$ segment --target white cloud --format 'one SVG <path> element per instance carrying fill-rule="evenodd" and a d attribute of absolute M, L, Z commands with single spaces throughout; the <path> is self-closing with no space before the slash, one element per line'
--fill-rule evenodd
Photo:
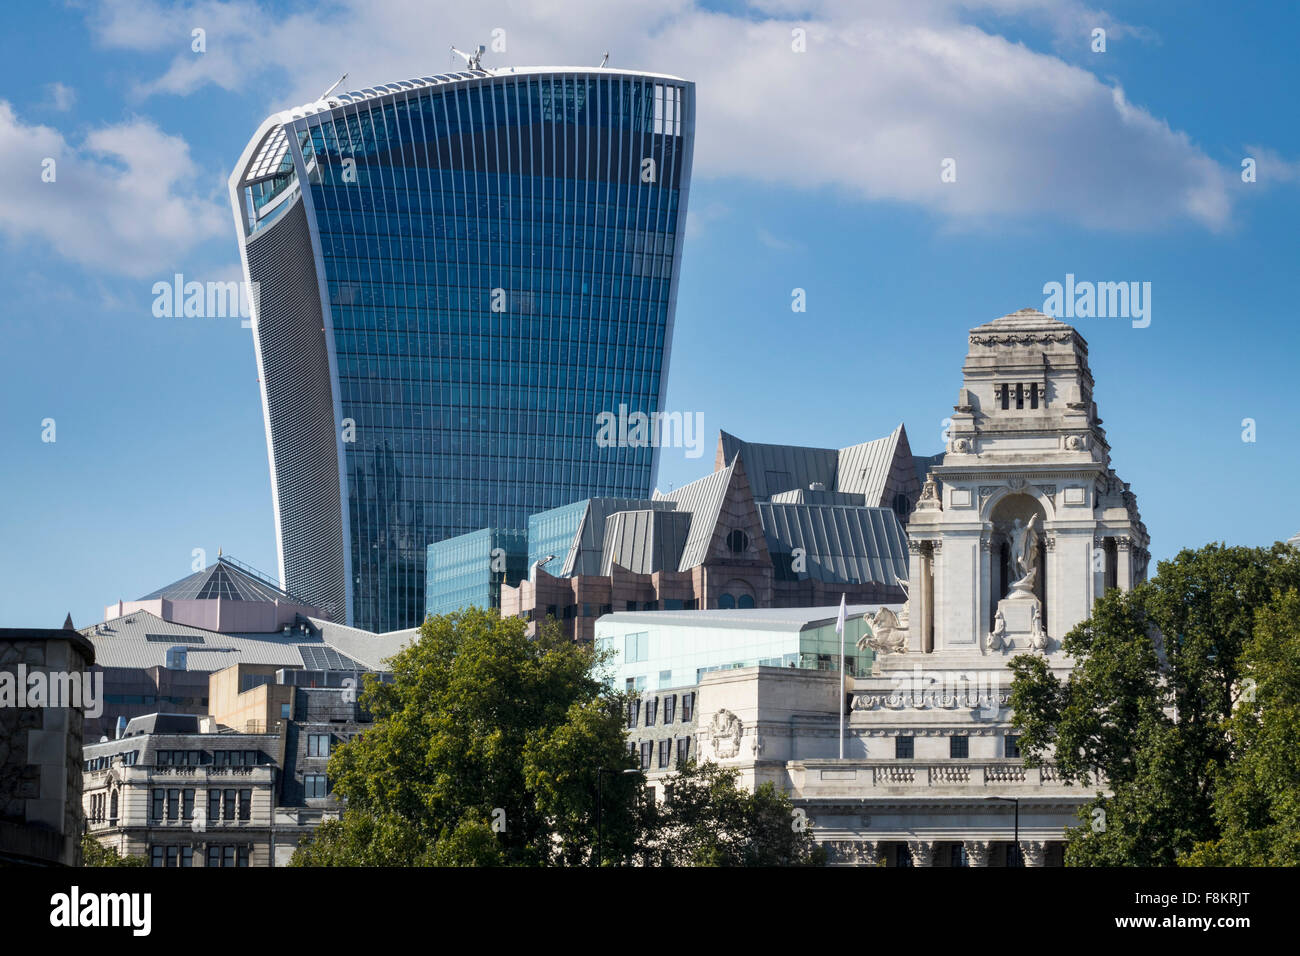
<path fill-rule="evenodd" d="M 109 0 L 91 18 L 100 42 L 113 47 L 172 54 L 161 73 L 139 81 L 142 94 L 189 93 L 211 83 L 228 90 L 266 90 L 268 111 L 311 101 L 345 69 L 350 88 L 443 71 L 454 64 L 443 44 L 490 42 L 493 28 L 505 29 L 507 50 L 486 56 L 487 65 L 598 63 L 603 50 L 612 50 L 611 65 L 671 72 L 697 81 L 696 177 L 738 177 L 803 189 L 828 188 L 860 199 L 902 201 L 930 210 L 950 226 L 982 228 L 1006 221 L 1040 218 L 1102 229 L 1149 229 L 1189 222 L 1217 230 L 1230 221 L 1229 175 L 1185 135 L 1085 68 L 1089 30 L 1101 24 L 1110 38 L 1150 39 L 1150 33 L 1071 0 L 944 0 L 923 4 L 902 0 L 754 0 L 746 16 L 705 11 L 689 0 L 630 5 L 583 0 L 526 4 L 489 0 L 473 5 L 392 0 L 353 1 L 287 15 L 250 0 L 169 5 Z M 1046 30 L 1056 41 L 1055 52 L 1035 50 L 967 22 L 974 18 Z M 189 33 L 197 25 L 207 30 L 207 53 L 190 52 Z M 807 53 L 791 52 L 791 29 L 807 29 Z M 957 182 L 940 182 L 940 162 L 956 159 Z"/>
<path fill-rule="evenodd" d="M 52 109 L 62 112 L 70 111 L 76 100 L 76 91 L 71 87 L 59 82 L 55 82 L 47 85 L 49 96 L 49 105 Z"/>
<path fill-rule="evenodd" d="M 193 191 L 197 172 L 184 139 L 164 133 L 147 120 L 139 119 L 91 130 L 77 146 L 52 126 L 24 124 L 8 102 L 0 101 L 0 231 L 14 244 L 45 241 L 64 258 L 97 270 L 135 277 L 149 277 L 171 272 L 178 256 L 204 240 L 231 232 L 232 222 L 227 206 Z M 52 159 L 54 182 L 42 181 Z"/>

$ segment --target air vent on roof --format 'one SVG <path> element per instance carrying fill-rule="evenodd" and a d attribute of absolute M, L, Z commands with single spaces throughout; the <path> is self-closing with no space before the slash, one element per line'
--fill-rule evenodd
<path fill-rule="evenodd" d="M 826 490 L 824 483 L 820 482 L 812 482 L 809 486 L 810 491 L 818 492 L 822 492 Z"/>
<path fill-rule="evenodd" d="M 205 638 L 201 635 L 184 635 L 147 633 L 145 636 L 146 641 L 157 643 L 180 644 L 205 644 Z"/>

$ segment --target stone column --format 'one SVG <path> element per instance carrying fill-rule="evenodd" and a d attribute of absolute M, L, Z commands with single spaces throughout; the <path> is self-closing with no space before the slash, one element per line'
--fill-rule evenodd
<path fill-rule="evenodd" d="M 924 653 L 933 653 L 939 644 L 937 632 L 939 623 L 942 619 L 941 612 L 941 601 L 943 576 L 941 569 L 942 542 L 937 540 L 932 542 L 928 562 L 929 607 L 927 634 L 923 649 Z"/>
<path fill-rule="evenodd" d="M 920 540 L 908 539 L 909 557 L 909 624 L 908 653 L 921 653 L 928 618 L 925 585 L 927 574 Z"/>
<path fill-rule="evenodd" d="M 990 844 L 986 841 L 964 841 L 963 845 L 966 853 L 967 862 L 970 867 L 988 867 L 989 863 Z"/>
<path fill-rule="evenodd" d="M 908 848 L 912 858 L 914 867 L 933 867 L 934 843 L 927 841 L 909 841 Z"/>
<path fill-rule="evenodd" d="M 1126 536 L 1116 538 L 1117 554 L 1117 585 L 1121 591 L 1127 592 L 1131 590 L 1133 582 L 1132 557 L 1132 539 Z"/>
<path fill-rule="evenodd" d="M 980 595 L 980 622 L 977 629 L 980 645 L 983 650 L 988 651 L 985 641 L 992 628 L 992 619 L 994 607 L 994 584 L 992 574 L 992 545 L 991 532 L 985 532 L 980 539 L 980 562 L 978 587 Z"/>
<path fill-rule="evenodd" d="M 1043 867 L 1045 859 L 1045 843 L 1041 841 L 1021 841 L 1019 845 L 1022 858 L 1026 867 Z"/>

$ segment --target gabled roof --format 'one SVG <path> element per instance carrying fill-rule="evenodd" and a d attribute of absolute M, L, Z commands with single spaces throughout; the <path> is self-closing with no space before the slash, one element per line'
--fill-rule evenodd
<path fill-rule="evenodd" d="M 904 426 L 901 422 L 888 436 L 840 449 L 834 449 L 746 442 L 722 430 L 719 439 L 722 462 L 732 464 L 738 455 L 743 458 L 755 501 L 763 501 L 785 492 L 806 491 L 814 484 L 822 484 L 826 491 L 864 496 L 860 503 L 875 507 L 887 505 L 883 498 L 896 461 L 901 454 L 910 458 L 911 451 Z"/>
<path fill-rule="evenodd" d="M 691 512 L 691 521 L 687 540 L 683 549 L 677 570 L 684 571 L 702 564 L 708 556 L 708 551 L 736 465 L 734 459 L 727 467 L 667 493 L 655 492 L 656 500 L 676 502 L 679 510 Z"/>
<path fill-rule="evenodd" d="M 155 591 L 139 599 L 143 601 L 162 599 L 169 600 L 208 600 L 219 599 L 256 602 L 272 602 L 279 601 L 307 605 L 251 569 L 225 557 L 218 557 L 216 562 L 199 571 Z"/>
<path fill-rule="evenodd" d="M 889 436 L 841 449 L 838 456 L 837 491 L 864 494 L 866 505 L 879 506 L 885 504 L 883 497 L 897 456 L 901 450 L 910 457 L 911 453 L 904 427 L 901 422 Z"/>
<path fill-rule="evenodd" d="M 822 483 L 827 490 L 835 490 L 839 451 L 834 449 L 746 442 L 724 431 L 720 431 L 720 442 L 724 463 L 730 466 L 739 454 L 743 454 L 746 471 L 754 497 L 758 500 L 769 498 L 772 494 L 798 488 L 807 489 L 814 483 Z"/>

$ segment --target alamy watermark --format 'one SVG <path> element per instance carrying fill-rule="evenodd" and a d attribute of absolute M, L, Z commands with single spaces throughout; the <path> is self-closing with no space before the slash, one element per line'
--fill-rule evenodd
<path fill-rule="evenodd" d="M 645 447 L 686 449 L 686 458 L 699 459 L 703 453 L 704 430 L 703 413 L 661 412 L 646 413 L 638 411 L 629 413 L 627 404 L 620 404 L 618 412 L 602 411 L 596 415 L 597 434 L 595 441 L 599 447 L 639 448 Z"/>
<path fill-rule="evenodd" d="M 86 717 L 97 718 L 103 714 L 103 672 L 74 671 L 70 672 L 34 670 L 29 672 L 26 664 L 19 662 L 14 670 L 0 671 L 0 708 L 82 708 Z"/>
<path fill-rule="evenodd" d="M 201 282 L 194 280 L 187 281 L 182 273 L 176 273 L 170 282 L 163 280 L 154 283 L 151 290 L 153 295 L 152 314 L 159 318 L 242 318 L 244 327 L 249 327 L 260 292 L 258 282 L 214 281 Z"/>
<path fill-rule="evenodd" d="M 1045 314 L 1058 318 L 1130 318 L 1134 328 L 1147 328 L 1151 321 L 1151 282 L 1106 282 L 1076 281 L 1074 274 L 1067 274 L 1064 283 L 1049 281 L 1041 289 L 1046 297 L 1042 310 Z"/>

